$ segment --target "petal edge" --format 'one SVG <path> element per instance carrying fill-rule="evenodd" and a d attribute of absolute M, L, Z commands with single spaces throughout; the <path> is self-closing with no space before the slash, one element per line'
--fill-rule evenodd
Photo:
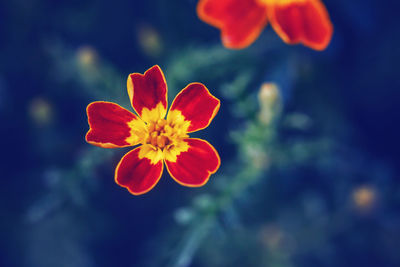
<path fill-rule="evenodd" d="M 167 109 L 167 85 L 165 77 L 161 69 L 158 65 L 154 65 L 154 66 L 148 69 L 144 74 L 138 73 L 133 73 L 128 76 L 127 83 L 127 89 L 129 97 L 131 101 L 131 105 L 136 112 L 143 120 L 148 121 L 147 116 L 143 114 L 155 110 L 159 113 L 161 118 L 165 117 Z"/>
<path fill-rule="evenodd" d="M 86 134 L 85 141 L 93 145 L 105 148 L 112 148 L 132 146 L 138 144 L 140 138 L 138 134 L 141 131 L 133 131 L 131 125 L 135 124 L 139 125 L 141 121 L 136 115 L 115 103 L 102 101 L 97 101 L 89 104 L 86 109 L 88 118 L 89 130 Z"/>
<path fill-rule="evenodd" d="M 218 112 L 220 107 L 220 100 L 211 94 L 207 88 L 207 87 L 200 83 L 191 83 L 180 91 L 173 101 L 168 116 L 173 115 L 175 110 L 180 111 L 180 113 L 184 118 L 185 120 L 190 122 L 187 132 L 189 133 L 201 130 L 207 127 L 211 122 Z"/>
<path fill-rule="evenodd" d="M 137 147 L 126 154 L 122 157 L 115 170 L 115 174 L 114 179 L 116 183 L 122 187 L 126 188 L 131 194 L 136 195 L 140 195 L 144 194 L 148 192 L 156 186 L 162 175 L 163 171 L 163 162 L 162 160 L 153 165 L 149 158 L 143 157 L 141 158 L 139 154 L 142 147 Z"/>
<path fill-rule="evenodd" d="M 227 0 L 223 1 L 219 0 L 200 0 L 197 6 L 197 13 L 199 18 L 203 21 L 221 30 L 221 38 L 225 47 L 232 49 L 242 49 L 247 47 L 253 43 L 258 37 L 267 24 L 267 13 L 266 6 L 260 3 L 256 0 Z"/>
<path fill-rule="evenodd" d="M 194 138 L 189 138 L 184 140 L 188 143 L 189 147 L 188 151 L 183 152 L 178 155 L 176 162 L 173 162 L 165 160 L 167 170 L 172 178 L 178 183 L 184 186 L 191 187 L 201 187 L 207 183 L 211 175 L 215 173 L 220 168 L 221 161 L 218 153 L 212 145 L 205 140 Z"/>
<path fill-rule="evenodd" d="M 330 20 L 328 11 L 326 9 L 325 5 L 319 0 L 288 0 L 284 2 L 278 2 L 269 6 L 268 15 L 272 26 L 285 43 L 292 44 L 296 44 L 300 43 L 315 50 L 321 51 L 325 49 L 329 44 L 331 40 L 333 32 L 333 26 Z"/>

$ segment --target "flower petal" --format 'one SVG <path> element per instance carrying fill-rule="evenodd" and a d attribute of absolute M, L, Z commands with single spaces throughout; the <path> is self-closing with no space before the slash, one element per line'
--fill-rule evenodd
<path fill-rule="evenodd" d="M 301 43 L 315 50 L 324 50 L 330 42 L 333 32 L 333 27 L 329 17 L 329 15 L 323 3 L 319 0 L 287 0 L 285 1 L 276 1 L 268 7 L 270 21 L 273 28 L 286 43 L 293 44 Z"/>
<path fill-rule="evenodd" d="M 139 116 L 146 122 L 157 120 L 165 117 L 167 108 L 167 84 L 163 73 L 159 66 L 155 65 L 149 69 L 143 74 L 137 73 L 133 73 L 128 76 L 127 84 L 128 92 L 132 106 Z"/>
<path fill-rule="evenodd" d="M 220 102 L 217 98 L 210 94 L 208 90 L 203 84 L 199 83 L 192 83 L 187 86 L 177 95 L 172 104 L 168 115 L 167 120 L 174 120 L 178 121 L 180 116 L 183 116 L 183 120 L 190 122 L 187 132 L 192 132 L 200 130 L 206 128 L 210 124 L 212 120 L 218 112 L 220 106 Z"/>
<path fill-rule="evenodd" d="M 173 179 L 181 185 L 192 187 L 198 187 L 204 185 L 208 180 L 211 174 L 215 173 L 218 169 L 220 165 L 220 159 L 216 150 L 206 141 L 199 139 L 189 138 L 184 140 L 188 145 L 188 150 L 178 154 L 175 161 L 170 161 L 165 158 L 167 169 Z"/>
<path fill-rule="evenodd" d="M 130 193 L 134 195 L 138 195 L 143 194 L 151 190 L 158 182 L 162 175 L 163 169 L 163 162 L 164 161 L 160 160 L 153 164 L 147 157 L 143 157 L 141 152 L 144 146 L 139 147 L 134 149 L 129 152 L 121 159 L 116 168 L 115 173 L 115 182 L 119 185 L 128 189 Z"/>
<path fill-rule="evenodd" d="M 223 44 L 228 48 L 237 49 L 241 49 L 246 47 L 253 43 L 267 24 L 267 13 L 266 6 L 260 3 L 256 0 L 200 0 L 197 6 L 197 13 L 200 19 L 207 23 L 220 29 Z"/>
<path fill-rule="evenodd" d="M 112 148 L 130 146 L 138 144 L 145 133 L 144 124 L 138 117 L 131 112 L 114 103 L 101 101 L 97 102 L 93 102 L 87 106 L 87 111 L 88 121 L 90 128 L 86 135 L 86 141 L 91 144 L 105 148 Z"/>

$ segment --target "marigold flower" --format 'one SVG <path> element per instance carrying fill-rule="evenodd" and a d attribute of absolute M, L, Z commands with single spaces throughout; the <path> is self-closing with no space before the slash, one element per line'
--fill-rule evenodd
<path fill-rule="evenodd" d="M 326 9 L 323 3 L 319 0 L 200 0 L 197 6 L 197 13 L 200 19 L 207 23 L 220 29 L 222 42 L 227 48 L 238 49 L 244 48 L 252 44 L 258 37 L 269 21 L 271 25 L 284 42 L 290 44 L 302 44 L 316 50 L 324 50 L 328 45 L 331 39 L 333 31 L 333 27 Z"/>
<path fill-rule="evenodd" d="M 188 133 L 197 131 L 206 128 L 218 112 L 220 105 L 220 101 L 212 95 L 202 83 L 192 83 L 188 85 L 175 97 L 167 116 L 167 84 L 162 71 L 157 64 L 143 74 L 137 73 L 129 74 L 127 82 L 128 94 L 133 108 L 140 117 L 114 103 L 101 101 L 89 104 L 87 108 L 88 121 L 90 128 L 86 136 L 86 141 L 90 144 L 105 148 L 113 148 L 140 145 L 129 152 L 120 160 L 115 171 L 115 180 L 117 184 L 128 189 L 131 194 L 138 195 L 143 194 L 149 191 L 157 184 L 163 172 L 164 164 L 172 178 L 181 185 L 192 187 L 200 187 L 207 182 L 211 174 L 215 173 L 220 165 L 220 158 L 216 150 L 207 141 L 195 138 L 189 138 Z"/>

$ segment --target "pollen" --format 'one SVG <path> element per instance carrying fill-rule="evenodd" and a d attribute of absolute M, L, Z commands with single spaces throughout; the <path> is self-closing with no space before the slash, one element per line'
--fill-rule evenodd
<path fill-rule="evenodd" d="M 182 131 L 181 127 L 179 125 L 175 125 L 167 122 L 168 121 L 164 119 L 160 119 L 155 122 L 149 122 L 147 125 L 147 130 L 148 134 L 145 140 L 145 144 L 150 144 L 157 148 L 163 149 L 169 146 L 173 146 L 182 139 L 187 137 L 186 131 Z"/>

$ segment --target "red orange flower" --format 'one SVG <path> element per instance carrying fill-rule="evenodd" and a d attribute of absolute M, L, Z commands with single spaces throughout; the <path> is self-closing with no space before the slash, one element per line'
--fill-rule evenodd
<path fill-rule="evenodd" d="M 200 0 L 197 6 L 198 17 L 207 23 L 220 29 L 222 41 L 226 47 L 234 49 L 241 49 L 247 47 L 255 41 L 269 21 L 274 29 L 284 42 L 291 44 L 302 44 L 316 50 L 324 50 L 328 45 L 331 39 L 333 32 L 333 27 L 326 9 L 323 3 L 319 0 Z"/>
<path fill-rule="evenodd" d="M 220 165 L 220 159 L 216 150 L 206 141 L 194 138 L 189 138 L 188 133 L 197 131 L 206 128 L 218 112 L 220 105 L 220 101 L 212 95 L 202 83 L 192 83 L 187 86 L 175 97 L 167 116 L 167 86 L 165 78 L 160 67 L 155 65 L 143 74 L 135 73 L 129 75 L 127 81 L 128 93 L 133 108 L 140 117 L 112 102 L 94 102 L 88 105 L 87 109 L 88 121 L 90 128 L 86 136 L 86 141 L 91 144 L 105 148 L 113 148 L 140 145 L 126 154 L 117 165 L 115 172 L 115 180 L 117 184 L 128 189 L 130 193 L 137 195 L 144 194 L 153 188 L 159 180 L 163 172 L 164 162 L 171 177 L 177 182 L 184 186 L 197 187 L 204 185 L 212 174 L 216 172 Z"/>

